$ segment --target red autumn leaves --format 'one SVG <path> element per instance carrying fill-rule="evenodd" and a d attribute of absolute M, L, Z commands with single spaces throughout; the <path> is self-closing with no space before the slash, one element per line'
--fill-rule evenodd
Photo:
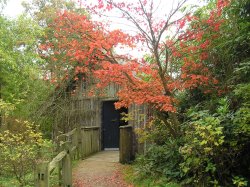
<path fill-rule="evenodd" d="M 53 31 L 53 35 L 49 37 L 40 48 L 50 63 L 49 65 L 55 69 L 53 72 L 53 79 L 61 80 L 66 78 L 69 74 L 77 80 L 78 74 L 82 74 L 94 77 L 97 81 L 97 87 L 101 89 L 111 83 L 119 84 L 121 89 L 118 93 L 119 101 L 116 105 L 117 108 L 130 106 L 132 104 L 148 104 L 155 108 L 165 111 L 176 111 L 177 102 L 175 95 L 187 89 L 192 89 L 201 86 L 205 93 L 211 92 L 211 89 L 216 88 L 218 81 L 213 77 L 205 63 L 208 59 L 209 55 L 210 39 L 218 37 L 218 31 L 222 22 L 220 16 L 222 9 L 229 3 L 219 0 L 215 10 L 211 11 L 210 16 L 206 19 L 201 20 L 196 17 L 189 14 L 175 22 L 176 30 L 182 30 L 184 31 L 164 43 L 159 42 L 156 46 L 157 53 L 150 54 L 150 60 L 131 58 L 130 56 L 120 55 L 115 50 L 117 46 L 135 48 L 135 42 L 140 40 L 144 43 L 151 42 L 149 37 L 144 33 L 138 33 L 133 37 L 119 30 L 107 30 L 104 24 L 98 22 L 94 22 L 86 16 L 81 14 L 65 12 L 59 15 L 49 27 Z M 99 1 L 99 5 L 94 8 L 101 9 L 106 8 L 106 12 L 114 8 L 122 9 L 124 7 L 134 10 L 136 9 L 132 3 L 114 4 L 110 3 L 106 6 L 103 1 Z M 152 25 L 151 31 L 156 32 L 156 36 L 162 37 L 159 30 L 165 24 L 162 19 L 158 24 L 149 19 L 149 25 L 152 21 Z M 155 61 L 156 57 L 155 54 L 160 54 L 159 59 L 165 59 L 166 55 L 161 55 L 164 50 L 168 50 L 168 56 L 167 60 Z M 171 66 L 177 67 L 177 70 L 171 72 L 167 69 Z M 138 17 L 143 15 L 143 11 L 141 8 L 138 12 Z M 147 12 L 147 19 L 152 17 Z M 147 1 L 143 1 L 141 5 L 147 4 Z M 185 29 L 188 24 L 189 26 Z"/>
<path fill-rule="evenodd" d="M 52 36 L 47 36 L 46 41 L 40 47 L 40 48 L 50 62 L 50 65 L 54 67 L 56 71 L 60 70 L 66 73 L 72 73 L 72 69 L 75 69 L 75 74 L 82 73 L 86 73 L 90 72 L 94 70 L 102 64 L 100 62 L 110 61 L 113 48 L 119 44 L 126 45 L 131 47 L 133 43 L 128 35 L 118 30 L 109 31 L 105 31 L 104 27 L 101 23 L 93 22 L 84 15 L 79 14 L 75 13 L 65 12 L 58 15 L 58 16 L 49 27 L 52 32 Z M 56 74 L 56 79 L 60 81 L 60 79 L 64 78 L 64 74 Z M 120 56 L 116 55 L 117 59 Z"/>

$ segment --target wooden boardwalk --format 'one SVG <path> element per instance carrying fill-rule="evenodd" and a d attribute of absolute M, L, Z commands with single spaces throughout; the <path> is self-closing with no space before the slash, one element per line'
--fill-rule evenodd
<path fill-rule="evenodd" d="M 84 160 L 78 161 L 77 165 L 73 170 L 73 186 L 76 187 L 126 187 L 131 186 L 125 182 L 121 174 L 121 170 L 122 166 L 119 162 L 119 151 L 101 151 L 90 157 Z"/>

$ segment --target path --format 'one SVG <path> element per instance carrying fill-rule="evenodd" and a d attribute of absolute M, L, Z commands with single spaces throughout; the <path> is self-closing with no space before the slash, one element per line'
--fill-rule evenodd
<path fill-rule="evenodd" d="M 118 163 L 119 159 L 119 151 L 102 151 L 84 160 L 80 161 L 77 165 L 78 166 L 73 169 L 73 175 L 74 187 L 128 187 L 131 185 L 126 184 L 121 175 L 120 168 L 121 170 L 121 164 Z"/>

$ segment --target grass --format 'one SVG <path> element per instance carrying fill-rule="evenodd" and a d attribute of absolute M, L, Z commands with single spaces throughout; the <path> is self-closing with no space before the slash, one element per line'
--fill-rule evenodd
<path fill-rule="evenodd" d="M 20 185 L 16 178 L 12 176 L 0 176 L 0 187 L 19 187 Z M 27 181 L 31 184 L 26 185 L 26 187 L 31 187 L 35 186 L 33 184 L 34 182 L 33 181 L 34 173 L 32 172 L 26 175 Z"/>
<path fill-rule="evenodd" d="M 20 185 L 19 183 L 14 176 L 0 176 L 0 187 L 19 187 Z M 50 177 L 50 185 L 53 186 L 58 186 L 59 181 L 58 180 L 58 169 L 56 168 L 53 172 Z M 34 185 L 34 172 L 29 172 L 31 173 L 27 174 L 26 179 L 27 177 L 27 182 L 30 184 L 26 185 L 24 186 L 26 187 L 33 187 Z"/>
<path fill-rule="evenodd" d="M 133 165 L 125 165 L 123 171 L 124 178 L 128 183 L 133 184 L 134 187 L 180 187 L 180 185 L 176 184 L 177 183 L 167 181 L 167 179 L 163 178 L 154 178 L 149 176 L 147 177 L 141 177 L 134 169 Z"/>
<path fill-rule="evenodd" d="M 18 187 L 20 186 L 19 183 L 14 176 L 6 176 L 0 175 L 0 187 Z M 55 168 L 55 169 L 50 176 L 50 185 L 53 186 L 58 186 L 59 181 L 58 172 L 58 168 Z M 25 186 L 27 187 L 33 187 L 34 185 L 34 172 L 30 172 L 26 177 L 28 182 L 31 184 L 27 185 Z M 79 161 L 80 160 L 74 160 L 72 164 L 73 167 L 75 167 Z"/>
<path fill-rule="evenodd" d="M 9 177 L 6 177 L 0 176 L 0 187 L 10 187 L 8 186 L 17 187 L 18 186 L 18 182 L 13 178 Z"/>

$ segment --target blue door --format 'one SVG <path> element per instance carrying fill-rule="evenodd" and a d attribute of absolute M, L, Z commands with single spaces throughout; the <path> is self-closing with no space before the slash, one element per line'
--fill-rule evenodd
<path fill-rule="evenodd" d="M 124 112 L 127 113 L 127 109 L 124 109 L 116 110 L 114 106 L 115 101 L 105 101 L 104 103 L 103 101 L 102 114 L 102 135 L 103 145 L 103 149 L 108 148 L 119 148 L 119 126 L 123 125 L 127 125 L 126 124 L 125 122 L 121 120 L 122 115 L 120 114 Z"/>

